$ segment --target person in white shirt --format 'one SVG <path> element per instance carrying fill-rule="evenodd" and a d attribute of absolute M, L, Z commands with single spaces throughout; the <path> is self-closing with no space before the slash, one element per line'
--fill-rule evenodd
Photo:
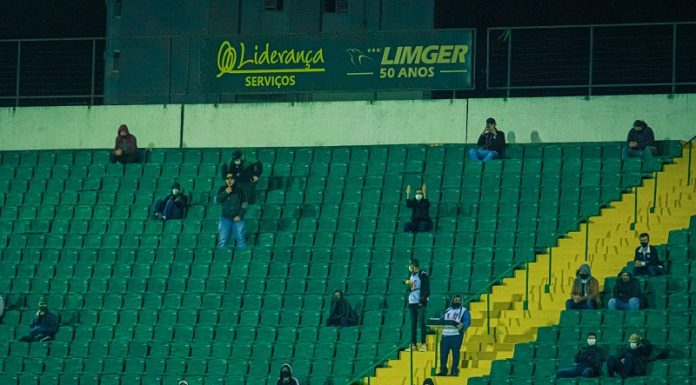
<path fill-rule="evenodd" d="M 442 330 L 442 338 L 440 344 L 440 369 L 439 376 L 447 376 L 447 363 L 450 350 L 452 353 L 452 365 L 450 373 L 451 376 L 458 376 L 459 370 L 460 351 L 463 340 L 464 333 L 471 323 L 471 317 L 470 313 L 466 308 L 462 306 L 462 296 L 458 294 L 453 297 L 451 307 L 447 308 L 445 312 L 440 318 L 440 320 L 450 320 L 456 322 L 458 326 L 445 326 Z"/>
<path fill-rule="evenodd" d="M 420 269 L 418 259 L 412 259 L 409 263 L 409 277 L 404 282 L 408 289 L 408 306 L 411 319 L 410 325 L 411 327 L 411 345 L 409 350 L 418 350 L 422 352 L 427 351 L 426 342 L 426 332 L 425 315 L 428 299 L 430 292 L 429 277 L 426 271 Z M 421 331 L 420 348 L 417 345 L 417 330 L 419 327 Z"/>

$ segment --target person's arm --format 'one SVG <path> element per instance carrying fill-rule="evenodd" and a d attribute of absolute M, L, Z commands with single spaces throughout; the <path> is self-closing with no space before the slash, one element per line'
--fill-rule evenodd
<path fill-rule="evenodd" d="M 486 143 L 485 144 L 486 140 L 485 141 L 487 130 L 484 130 L 480 136 L 477 142 L 477 146 L 480 147 L 484 147 Z"/>
<path fill-rule="evenodd" d="M 52 336 L 56 333 L 58 328 L 57 315 L 56 315 L 52 313 L 48 313 L 46 319 L 46 324 L 43 328 L 43 333 Z"/>
<path fill-rule="evenodd" d="M 427 298 L 428 298 L 430 294 L 430 290 L 429 277 L 426 271 L 421 271 L 420 276 L 421 283 L 420 290 L 420 302 L 423 306 L 427 305 Z"/>
<path fill-rule="evenodd" d="M 225 190 L 227 189 L 224 186 L 220 188 L 217 194 L 215 199 L 218 204 L 222 203 L 228 199 L 228 194 Z"/>
<path fill-rule="evenodd" d="M 634 297 L 639 298 L 641 297 L 642 293 L 639 282 L 637 279 L 633 278 L 631 280 L 632 286 L 631 284 L 631 289 L 630 298 Z"/>
<path fill-rule="evenodd" d="M 133 144 L 132 151 L 134 152 L 138 150 L 137 142 L 137 138 L 133 135 L 131 135 L 132 139 L 132 146 Z"/>
<path fill-rule="evenodd" d="M 497 151 L 501 158 L 502 158 L 504 152 L 505 144 L 505 136 L 504 132 L 500 131 L 497 131 L 496 138 L 495 140 L 496 146 L 495 150 Z"/>
<path fill-rule="evenodd" d="M 463 319 L 461 320 L 462 324 L 460 327 L 460 333 L 463 333 L 471 324 L 471 318 L 470 311 L 466 310 L 465 311 L 463 315 Z"/>
<path fill-rule="evenodd" d="M 599 296 L 599 283 L 597 279 L 593 277 L 589 280 L 588 284 L 588 288 L 587 293 L 583 300 L 586 300 L 591 299 L 597 301 L 597 297 Z"/>
<path fill-rule="evenodd" d="M 613 297 L 614 298 L 621 298 L 619 290 L 619 280 L 615 281 L 612 291 Z"/>
<path fill-rule="evenodd" d="M 651 257 L 651 261 L 654 265 L 659 267 L 662 268 L 664 267 L 663 263 L 659 258 L 658 250 L 655 246 L 650 246 Z"/>
<path fill-rule="evenodd" d="M 248 203 L 245 192 L 243 192 L 245 191 L 240 189 L 238 194 L 240 201 L 240 208 L 237 215 L 240 219 L 243 218 L 247 210 L 248 204 Z"/>

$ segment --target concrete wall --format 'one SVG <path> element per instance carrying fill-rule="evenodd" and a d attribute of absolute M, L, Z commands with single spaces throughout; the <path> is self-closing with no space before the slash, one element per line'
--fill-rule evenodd
<path fill-rule="evenodd" d="M 471 143 L 476 141 L 488 116 L 495 117 L 501 130 L 505 131 L 509 143 L 595 141 L 623 141 L 634 119 L 643 119 L 654 129 L 657 139 L 687 139 L 696 134 L 696 94 L 678 95 L 598 96 L 588 100 L 578 97 L 448 100 L 413 100 L 409 101 L 280 103 L 173 105 L 100 106 L 91 108 L 78 106 L 10 108 L 0 109 L 0 150 L 91 148 L 107 148 L 111 146 L 119 124 L 126 123 L 137 137 L 141 148 L 151 144 L 156 147 L 179 147 L 181 111 L 183 107 L 183 147 L 235 147 L 356 145 L 414 143 Z"/>
<path fill-rule="evenodd" d="M 112 148 L 119 124 L 125 123 L 137 138 L 139 147 L 146 147 L 150 144 L 156 147 L 179 147 L 181 106 L 173 105 L 168 106 L 148 105 L 146 106 L 97 106 L 89 108 L 80 106 L 70 107 L 46 107 L 4 108 L 0 109 L 0 150 L 103 148 Z"/>

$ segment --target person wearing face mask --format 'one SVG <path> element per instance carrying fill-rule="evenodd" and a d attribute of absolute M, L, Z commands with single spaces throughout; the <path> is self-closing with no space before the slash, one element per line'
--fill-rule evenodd
<path fill-rule="evenodd" d="M 429 213 L 430 204 L 426 194 L 426 186 L 424 182 L 421 188 L 417 189 L 414 198 L 410 198 L 411 186 L 407 184 L 406 193 L 406 206 L 412 210 L 411 220 L 404 225 L 404 232 L 426 232 L 432 230 L 432 222 Z"/>
<path fill-rule="evenodd" d="M 555 374 L 556 378 L 570 378 L 582 376 L 583 377 L 596 377 L 600 374 L 602 362 L 604 358 L 604 353 L 602 349 L 596 345 L 597 338 L 595 333 L 590 332 L 587 336 L 587 345 L 580 348 L 575 355 L 575 363 L 572 367 L 558 368 Z"/>
<path fill-rule="evenodd" d="M 625 145 L 622 151 L 622 160 L 631 157 L 637 157 L 645 159 L 651 159 L 657 152 L 653 130 L 649 127 L 645 121 L 640 120 L 636 120 L 629 131 Z"/>
<path fill-rule="evenodd" d="M 503 157 L 505 142 L 505 136 L 504 132 L 497 130 L 496 122 L 494 118 L 491 117 L 486 120 L 486 125 L 477 142 L 477 148 L 470 149 L 469 154 L 471 160 L 476 160 L 485 162 L 494 159 L 499 159 Z"/>
<path fill-rule="evenodd" d="M 331 302 L 331 310 L 326 322 L 326 326 L 355 326 L 358 322 L 357 314 L 345 297 L 340 289 L 335 289 Z"/>
<path fill-rule="evenodd" d="M 30 326 L 30 335 L 21 337 L 20 340 L 25 342 L 46 341 L 53 339 L 58 329 L 58 316 L 48 310 L 47 302 L 44 298 L 40 298 L 38 305 L 38 309 L 34 318 Z"/>
<path fill-rule="evenodd" d="M 452 352 L 452 364 L 450 374 L 452 376 L 458 376 L 459 372 L 459 366 L 460 352 L 464 334 L 466 330 L 471 324 L 471 317 L 470 313 L 462 304 L 462 295 L 456 294 L 453 298 L 451 307 L 447 308 L 445 312 L 440 318 L 441 322 L 446 320 L 456 322 L 458 326 L 445 326 L 442 330 L 442 338 L 440 344 L 440 369 L 439 376 L 447 376 L 447 363 L 450 351 Z"/>
<path fill-rule="evenodd" d="M 409 276 L 404 282 L 408 289 L 408 306 L 410 315 L 411 345 L 408 350 L 418 350 L 422 352 L 427 352 L 426 339 L 426 330 L 425 316 L 428 299 L 430 292 L 429 277 L 426 271 L 420 269 L 418 259 L 412 259 L 409 263 Z M 420 328 L 421 333 L 420 348 L 418 348 L 417 341 L 417 329 Z"/>
<path fill-rule="evenodd" d="M 659 259 L 657 248 L 649 244 L 649 233 L 641 233 L 639 236 L 640 246 L 636 248 L 635 252 L 634 261 L 635 266 L 634 271 L 634 276 L 644 275 L 655 276 L 663 274 L 663 264 Z"/>
<path fill-rule="evenodd" d="M 223 249 L 227 247 L 230 239 L 230 235 L 234 234 L 237 245 L 240 249 L 246 248 L 246 228 L 244 218 L 248 205 L 244 191 L 235 185 L 235 178 L 233 173 L 227 173 L 225 180 L 225 185 L 220 187 L 215 198 L 216 203 L 220 204 L 221 210 L 221 214 L 218 225 L 219 234 L 218 241 L 218 248 Z"/>
<path fill-rule="evenodd" d="M 590 268 L 588 264 L 583 264 L 576 272 L 576 277 L 571 292 L 571 298 L 566 301 L 566 309 L 571 310 L 594 309 L 598 307 L 599 303 L 599 281 L 594 277 L 592 277 Z"/>
<path fill-rule="evenodd" d="M 297 378 L 293 377 L 292 372 L 292 367 L 286 363 L 281 366 L 280 375 L 276 382 L 276 385 L 299 385 L 299 382 Z"/>
<path fill-rule="evenodd" d="M 181 219 L 185 217 L 185 213 L 188 206 L 188 198 L 184 195 L 180 185 L 178 182 L 174 182 L 171 187 L 172 191 L 164 200 L 158 198 L 153 205 L 153 210 L 155 218 L 160 218 L 165 221 L 169 219 Z"/>
<path fill-rule="evenodd" d="M 613 297 L 608 302 L 608 308 L 611 310 L 639 310 L 640 306 L 640 298 L 642 295 L 640 287 L 640 284 L 637 279 L 633 278 L 631 273 L 628 268 L 623 268 L 618 276 L 619 278 L 615 283 L 613 289 Z"/>
<path fill-rule="evenodd" d="M 228 165 L 224 163 L 222 169 L 223 176 L 229 173 L 234 174 L 237 186 L 245 192 L 249 204 L 255 204 L 255 193 L 256 185 L 263 171 L 262 162 L 252 158 L 247 159 L 247 156 L 239 148 L 232 153 L 232 158 Z"/>
<path fill-rule="evenodd" d="M 127 125 L 123 124 L 119 126 L 114 147 L 110 155 L 110 162 L 114 163 L 118 162 L 123 164 L 128 163 L 136 163 L 140 161 L 140 156 L 138 150 L 136 137 L 130 133 Z"/>
<path fill-rule="evenodd" d="M 649 358 L 652 352 L 652 345 L 646 340 L 636 333 L 629 336 L 629 342 L 628 347 L 621 347 L 618 354 L 610 356 L 607 361 L 607 369 L 609 377 L 614 377 L 615 372 L 618 372 L 622 378 L 625 378 L 645 375 L 646 365 Z"/>

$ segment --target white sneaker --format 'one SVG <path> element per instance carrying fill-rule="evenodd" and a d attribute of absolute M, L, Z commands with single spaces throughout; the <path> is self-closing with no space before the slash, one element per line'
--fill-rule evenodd
<path fill-rule="evenodd" d="M 419 350 L 421 352 L 427 352 L 427 348 L 426 344 L 421 344 Z"/>
<path fill-rule="evenodd" d="M 416 351 L 418 351 L 418 349 L 416 345 L 412 345 L 408 347 L 404 350 L 407 352 Z"/>

